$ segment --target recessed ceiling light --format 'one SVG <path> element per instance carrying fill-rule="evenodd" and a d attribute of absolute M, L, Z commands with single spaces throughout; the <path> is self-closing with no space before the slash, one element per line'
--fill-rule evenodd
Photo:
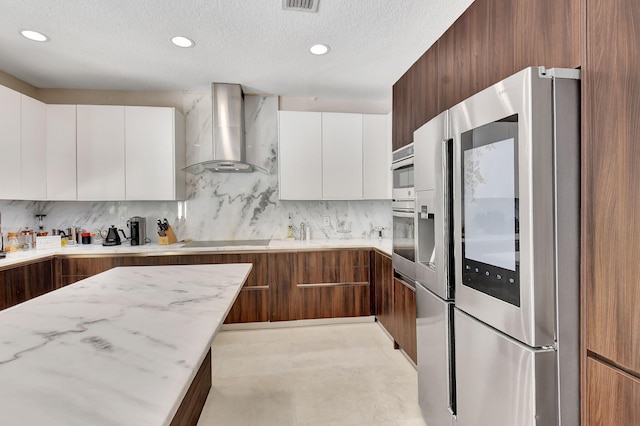
<path fill-rule="evenodd" d="M 317 55 L 322 55 L 326 54 L 330 51 L 330 47 L 327 45 L 321 44 L 317 44 L 310 47 L 309 50 L 312 54 Z"/>
<path fill-rule="evenodd" d="M 176 36 L 171 39 L 172 43 L 178 47 L 187 48 L 193 47 L 196 43 L 194 41 L 186 37 L 180 36 Z"/>
<path fill-rule="evenodd" d="M 22 36 L 31 40 L 41 42 L 50 41 L 49 37 L 42 33 L 36 31 L 30 30 L 21 30 L 20 33 Z"/>

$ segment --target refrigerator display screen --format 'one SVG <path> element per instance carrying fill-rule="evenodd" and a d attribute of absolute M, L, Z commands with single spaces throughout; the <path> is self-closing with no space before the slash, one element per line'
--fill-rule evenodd
<path fill-rule="evenodd" d="M 514 138 L 504 140 L 464 151 L 464 168 L 469 171 L 469 178 L 465 178 L 464 198 L 466 258 L 510 270 L 515 271 L 515 247 L 514 188 L 514 169 L 513 164 Z"/>
<path fill-rule="evenodd" d="M 461 138 L 462 148 L 463 186 L 462 190 L 463 284 L 520 307 L 519 272 L 517 146 L 517 115 L 463 133 Z"/>

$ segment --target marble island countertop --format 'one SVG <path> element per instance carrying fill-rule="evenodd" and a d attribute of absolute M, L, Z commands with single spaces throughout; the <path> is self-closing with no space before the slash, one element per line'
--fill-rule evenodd
<path fill-rule="evenodd" d="M 130 246 L 128 242 L 118 246 L 105 246 L 92 244 L 86 245 L 67 246 L 52 250 L 38 250 L 38 249 L 8 253 L 6 259 L 0 259 L 0 268 L 15 266 L 55 255 L 89 255 L 138 254 L 159 255 L 235 251 L 259 251 L 282 250 L 311 250 L 353 248 L 374 248 L 390 256 L 392 249 L 392 239 L 375 239 L 331 239 L 295 240 L 270 240 L 268 245 L 239 245 L 215 247 L 183 247 L 185 243 L 179 243 L 167 245 L 147 244 L 140 246 Z"/>
<path fill-rule="evenodd" d="M 148 266 L 115 268 L 0 312 L 0 411 L 4 420 L 13 425 L 163 425 L 171 421 L 215 335 L 231 307 L 251 269 L 250 264 L 226 264 L 222 265 Z"/>

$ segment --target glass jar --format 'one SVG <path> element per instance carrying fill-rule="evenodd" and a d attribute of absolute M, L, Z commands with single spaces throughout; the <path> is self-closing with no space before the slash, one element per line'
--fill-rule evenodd
<path fill-rule="evenodd" d="M 21 244 L 19 238 L 19 233 L 17 232 L 8 232 L 7 237 L 7 243 L 6 248 L 5 246 L 6 251 L 10 252 L 17 251 L 21 249 Z"/>
<path fill-rule="evenodd" d="M 34 231 L 29 229 L 25 229 L 20 232 L 20 242 L 23 250 L 28 250 L 34 247 Z"/>

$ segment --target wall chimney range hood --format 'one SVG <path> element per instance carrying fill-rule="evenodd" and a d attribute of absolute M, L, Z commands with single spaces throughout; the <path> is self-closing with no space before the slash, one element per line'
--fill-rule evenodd
<path fill-rule="evenodd" d="M 201 146 L 194 149 L 200 149 L 197 158 L 201 161 L 183 168 L 186 173 L 199 174 L 207 171 L 214 172 L 248 173 L 256 171 L 268 173 L 264 168 L 246 162 L 246 148 L 244 118 L 244 95 L 240 84 L 212 83 L 212 141 L 211 146 Z"/>

